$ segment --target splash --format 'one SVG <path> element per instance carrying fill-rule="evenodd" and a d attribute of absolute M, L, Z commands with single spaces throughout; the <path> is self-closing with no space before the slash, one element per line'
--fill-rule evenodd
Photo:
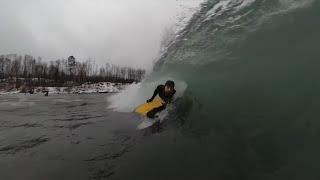
<path fill-rule="evenodd" d="M 108 108 L 110 108 L 116 111 L 121 112 L 133 112 L 136 107 L 146 102 L 146 100 L 151 98 L 155 89 L 158 85 L 163 84 L 165 83 L 166 79 L 170 79 L 175 81 L 177 94 L 176 92 L 175 97 L 176 98 L 182 97 L 184 93 L 187 88 L 187 84 L 181 80 L 177 80 L 173 78 L 160 78 L 156 80 L 149 80 L 147 79 L 141 83 L 133 84 L 128 86 L 126 89 L 119 93 L 107 98 L 107 100 L 109 104 Z"/>

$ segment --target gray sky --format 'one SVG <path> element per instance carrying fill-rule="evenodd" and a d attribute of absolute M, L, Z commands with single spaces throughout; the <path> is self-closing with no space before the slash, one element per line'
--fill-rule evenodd
<path fill-rule="evenodd" d="M 181 14 L 181 4 L 188 5 L 188 3 L 198 4 L 200 0 L 89 0 L 0 0 L 0 54 L 14 53 L 41 56 L 45 60 L 52 60 L 60 58 L 66 58 L 70 55 L 74 55 L 79 60 L 84 60 L 88 58 L 93 58 L 99 65 L 108 62 L 123 65 L 127 65 L 149 69 L 157 56 L 162 33 L 164 28 L 171 26 L 177 19 L 177 15 Z"/>

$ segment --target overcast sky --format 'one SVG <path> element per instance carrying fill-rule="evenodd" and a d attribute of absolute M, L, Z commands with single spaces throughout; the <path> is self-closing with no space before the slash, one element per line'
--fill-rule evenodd
<path fill-rule="evenodd" d="M 181 4 L 185 3 L 192 0 L 90 0 L 0 0 L 0 54 L 14 53 L 23 54 L 29 54 L 35 56 L 41 56 L 45 60 L 52 60 L 60 58 L 66 58 L 70 55 L 74 55 L 79 60 L 84 60 L 90 58 L 95 59 L 99 65 L 108 62 L 123 65 L 128 65 L 136 67 L 151 68 L 153 62 L 157 56 L 162 33 L 164 28 L 171 26 L 176 21 L 176 17 L 181 11 Z M 193 5 L 197 0 L 193 0 Z"/>

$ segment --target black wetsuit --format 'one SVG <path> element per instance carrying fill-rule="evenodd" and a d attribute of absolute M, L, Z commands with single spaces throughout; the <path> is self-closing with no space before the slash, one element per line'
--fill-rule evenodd
<path fill-rule="evenodd" d="M 159 95 L 160 98 L 165 102 L 162 106 L 155 108 L 147 113 L 147 117 L 152 118 L 154 118 L 156 113 L 157 113 L 165 109 L 166 108 L 166 104 L 171 103 L 172 101 L 173 96 L 176 92 L 176 90 L 173 90 L 173 93 L 170 95 L 166 95 L 165 92 L 165 86 L 163 85 L 159 85 L 155 90 L 153 95 L 151 99 L 148 100 L 148 102 L 149 102 L 153 101 L 156 96 Z"/>

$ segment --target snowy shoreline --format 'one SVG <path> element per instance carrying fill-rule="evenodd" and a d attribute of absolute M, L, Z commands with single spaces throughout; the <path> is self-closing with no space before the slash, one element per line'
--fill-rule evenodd
<path fill-rule="evenodd" d="M 79 86 L 67 87 L 33 87 L 33 94 L 43 94 L 47 92 L 50 94 L 82 94 L 103 93 L 117 93 L 124 89 L 128 84 L 116 83 L 105 82 L 102 82 L 93 84 L 85 83 Z M 22 92 L 21 89 L 13 89 L 9 91 L 1 90 L 0 91 L 0 95 L 21 94 L 25 94 L 25 92 Z"/>

